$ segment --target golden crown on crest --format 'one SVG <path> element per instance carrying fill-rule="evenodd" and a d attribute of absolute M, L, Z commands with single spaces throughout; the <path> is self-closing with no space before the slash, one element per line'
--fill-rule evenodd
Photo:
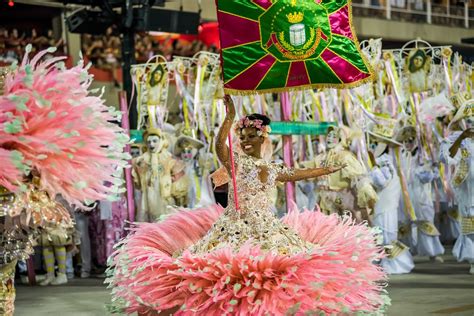
<path fill-rule="evenodd" d="M 294 12 L 292 13 L 287 14 L 288 21 L 291 23 L 298 23 L 304 20 L 304 14 L 301 12 Z"/>

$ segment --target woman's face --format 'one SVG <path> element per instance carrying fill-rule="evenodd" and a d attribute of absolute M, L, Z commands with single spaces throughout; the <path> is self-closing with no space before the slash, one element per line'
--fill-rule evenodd
<path fill-rule="evenodd" d="M 415 69 L 419 70 L 418 69 L 422 68 L 423 64 L 423 58 L 420 56 L 416 56 L 413 60 L 413 64 L 415 68 Z"/>
<path fill-rule="evenodd" d="M 131 154 L 132 158 L 136 158 L 136 157 L 140 156 L 141 152 L 140 148 L 136 147 L 132 147 L 131 150 Z"/>
<path fill-rule="evenodd" d="M 181 144 L 182 153 L 181 151 L 181 159 L 183 159 L 185 161 L 190 161 L 194 159 L 195 154 L 193 146 L 188 142 L 187 143 L 186 141 Z"/>
<path fill-rule="evenodd" d="M 161 151 L 162 143 L 162 141 L 160 137 L 156 135 L 149 135 L 147 139 L 147 146 L 150 152 L 152 153 L 156 153 L 160 151 Z"/>
<path fill-rule="evenodd" d="M 154 79 L 155 83 L 159 83 L 161 80 L 162 76 L 162 72 L 160 71 L 156 71 L 153 76 L 154 76 Z"/>
<path fill-rule="evenodd" d="M 332 130 L 328 133 L 327 138 L 327 147 L 330 149 L 334 148 L 340 141 L 340 140 L 336 132 L 337 131 Z"/>
<path fill-rule="evenodd" d="M 407 140 L 403 141 L 403 144 L 407 150 L 411 152 L 412 151 L 416 148 L 416 139 L 417 138 L 411 137 Z"/>
<path fill-rule="evenodd" d="M 240 137 L 240 145 L 244 153 L 248 155 L 260 158 L 261 154 L 261 147 L 263 143 L 264 139 L 263 137 L 257 134 L 257 129 L 253 127 L 246 127 L 241 130 Z"/>

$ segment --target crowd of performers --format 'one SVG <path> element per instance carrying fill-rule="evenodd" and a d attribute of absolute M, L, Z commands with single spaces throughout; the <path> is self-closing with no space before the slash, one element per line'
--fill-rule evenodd
<path fill-rule="evenodd" d="M 380 41 L 371 41 L 365 51 L 377 71 L 374 83 L 346 91 L 326 90 L 292 93 L 293 105 L 292 114 L 294 120 L 306 120 L 333 121 L 338 122 L 321 136 L 293 135 L 294 159 L 296 166 L 311 168 L 334 166 L 344 166 L 340 171 L 316 180 L 299 182 L 296 188 L 296 203 L 298 207 L 319 208 L 326 214 L 351 212 L 358 221 L 367 220 L 372 226 L 381 228 L 389 256 L 382 262 L 388 273 L 409 273 L 413 267 L 412 254 L 429 257 L 432 261 L 443 262 L 444 245 L 455 242 L 454 253 L 458 259 L 473 262 L 472 250 L 468 250 L 472 239 L 462 237 L 472 234 L 469 174 L 470 141 L 472 137 L 472 69 L 447 47 L 432 47 L 428 45 L 394 51 L 381 51 Z M 173 206 L 191 208 L 215 204 L 213 187 L 219 186 L 219 171 L 208 177 L 218 167 L 212 136 L 217 134 L 216 124 L 203 115 L 191 112 L 196 110 L 188 105 L 183 120 L 175 125 L 158 123 L 162 128 L 149 128 L 144 134 L 143 144 L 135 144 L 133 166 L 137 203 L 137 220 L 152 222 L 173 211 Z M 280 99 L 275 95 L 251 97 L 234 97 L 241 117 L 257 109 L 276 120 L 281 120 Z M 282 136 L 270 134 L 271 148 L 266 150 L 267 160 L 283 161 Z M 212 94 L 208 101 L 201 101 L 202 111 L 210 113 L 222 113 L 226 110 Z M 280 215 L 287 210 L 282 185 L 273 193 L 274 211 Z M 151 107 L 149 94 L 144 93 L 145 107 Z M 186 100 L 187 91 L 179 91 L 183 97 L 181 107 Z M 432 60 L 436 50 L 438 57 L 437 63 Z M 207 76 L 212 81 L 212 68 Z M 197 85 L 192 85 L 190 90 L 198 89 Z M 206 90 L 206 81 L 200 89 Z M 152 178 L 160 184 L 153 184 Z"/>
<path fill-rule="evenodd" d="M 387 274 L 410 273 L 414 267 L 413 256 L 422 256 L 442 265 L 446 245 L 453 243 L 454 258 L 471 263 L 470 273 L 474 275 L 473 124 L 472 68 L 448 47 L 435 47 L 417 40 L 396 51 L 383 51 L 379 39 L 365 43 L 364 52 L 375 71 L 375 82 L 346 90 L 323 89 L 250 96 L 225 96 L 219 81 L 219 56 L 205 51 L 190 58 L 176 58 L 170 62 L 163 58 L 132 68 L 139 116 L 138 125 L 143 133 L 133 135 L 131 167 L 135 214 L 129 235 L 118 244 L 109 261 L 109 282 L 113 298 L 110 311 L 149 315 L 162 311 L 179 314 L 230 314 L 255 315 L 311 312 L 383 314 L 389 302 L 385 289 Z M 0 116 L 0 157 L 4 168 L 0 174 L 3 231 L 1 243 L 2 313 L 12 314 L 14 297 L 13 273 L 16 262 L 29 256 L 39 234 L 72 227 L 71 214 L 57 202 L 63 198 L 67 203 L 84 209 L 92 202 L 125 195 L 123 171 L 129 156 L 121 151 L 128 140 L 123 130 L 110 122 L 120 114 L 106 108 L 100 98 L 91 96 L 87 90 L 90 80 L 83 65 L 67 70 L 56 60 L 40 61 L 46 51 L 5 74 Z M 173 122 L 169 113 L 170 104 L 179 110 L 180 121 Z M 176 85 L 176 95 L 169 97 L 171 81 Z M 280 128 L 279 135 L 271 128 L 276 122 Z M 306 122 L 303 133 L 296 122 Z M 227 200 L 219 192 L 228 192 Z M 290 121 L 281 119 L 289 113 Z"/>
<path fill-rule="evenodd" d="M 288 109 L 281 95 L 272 95 L 223 97 L 215 81 L 215 69 L 210 54 L 197 55 L 192 66 L 179 57 L 170 63 L 148 64 L 135 68 L 140 115 L 139 124 L 145 130 L 142 145 L 136 144 L 132 165 L 136 192 L 137 220 L 150 222 L 137 225 L 111 258 L 110 279 L 116 309 L 121 311 L 144 313 L 176 309 L 183 313 L 227 313 L 257 314 L 266 312 L 281 314 L 288 310 L 305 311 L 382 313 L 385 304 L 380 285 L 383 278 L 379 273 L 396 274 L 410 273 L 414 267 L 414 255 L 442 264 L 446 246 L 454 243 L 452 254 L 459 261 L 471 263 L 470 274 L 474 273 L 472 182 L 471 162 L 473 125 L 472 68 L 448 47 L 433 47 L 423 41 L 413 41 L 400 50 L 382 52 L 380 39 L 366 42 L 364 51 L 376 71 L 375 82 L 352 89 L 340 90 L 295 91 L 289 94 L 291 122 L 283 122 L 287 136 L 293 134 L 292 155 L 288 164 L 283 138 L 271 131 L 271 120 L 282 123 L 282 113 Z M 320 282 L 307 273 L 326 257 L 339 256 L 340 262 L 359 261 L 361 257 L 370 258 L 371 265 L 350 267 L 351 279 L 360 281 L 358 272 L 367 277 L 366 290 L 360 293 L 352 283 L 346 288 L 335 280 L 340 267 L 326 266 L 326 272 L 334 276 L 332 285 L 345 299 L 341 301 L 327 293 L 329 283 Z M 170 77 L 177 85 L 181 121 L 173 125 L 167 122 L 163 102 L 169 97 L 163 92 Z M 294 276 L 306 279 L 304 285 L 287 275 L 286 265 L 271 265 L 283 255 L 294 260 Z M 358 232 L 365 244 L 336 244 L 353 238 L 351 229 L 365 229 L 367 224 L 374 230 Z M 315 245 L 325 245 L 317 260 L 309 254 L 306 259 L 307 270 L 302 271 L 298 255 L 313 253 Z M 229 203 L 225 209 L 216 206 L 215 191 L 228 191 Z M 296 181 L 294 201 L 288 200 L 284 183 Z M 310 127 L 306 136 L 294 127 L 295 121 L 306 121 Z M 331 228 L 333 240 L 318 234 L 325 225 Z M 318 132 L 310 131 L 320 128 L 316 122 L 333 122 L 332 126 Z M 369 249 L 384 248 L 382 257 Z M 299 289 L 290 294 L 286 287 Z M 236 174 L 236 183 L 232 182 L 231 174 Z M 346 227 L 348 215 L 353 221 Z M 351 249 L 350 255 L 340 250 Z M 326 277 L 319 271 L 320 281 Z M 230 132 L 232 140 L 225 141 Z"/>

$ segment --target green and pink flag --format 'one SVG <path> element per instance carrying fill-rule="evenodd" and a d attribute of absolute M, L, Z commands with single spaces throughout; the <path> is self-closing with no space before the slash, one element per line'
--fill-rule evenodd
<path fill-rule="evenodd" d="M 293 89 L 327 87 L 344 88 L 358 85 L 370 80 L 372 76 L 370 69 L 359 48 L 359 44 L 352 26 L 351 0 L 217 0 L 218 18 L 221 44 L 224 85 L 226 93 L 241 94 L 287 91 Z"/>

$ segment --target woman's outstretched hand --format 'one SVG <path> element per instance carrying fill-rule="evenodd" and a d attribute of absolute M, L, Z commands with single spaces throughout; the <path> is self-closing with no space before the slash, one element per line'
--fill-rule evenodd
<path fill-rule="evenodd" d="M 342 164 L 344 165 L 334 166 L 327 167 L 325 168 L 326 170 L 326 174 L 328 175 L 336 172 L 346 167 L 348 165 L 346 164 Z"/>
<path fill-rule="evenodd" d="M 276 180 L 279 182 L 291 182 L 310 179 L 316 178 L 328 175 L 338 171 L 342 169 L 348 165 L 344 164 L 341 165 L 320 168 L 300 169 L 294 169 L 291 175 L 285 174 L 279 174 Z"/>

